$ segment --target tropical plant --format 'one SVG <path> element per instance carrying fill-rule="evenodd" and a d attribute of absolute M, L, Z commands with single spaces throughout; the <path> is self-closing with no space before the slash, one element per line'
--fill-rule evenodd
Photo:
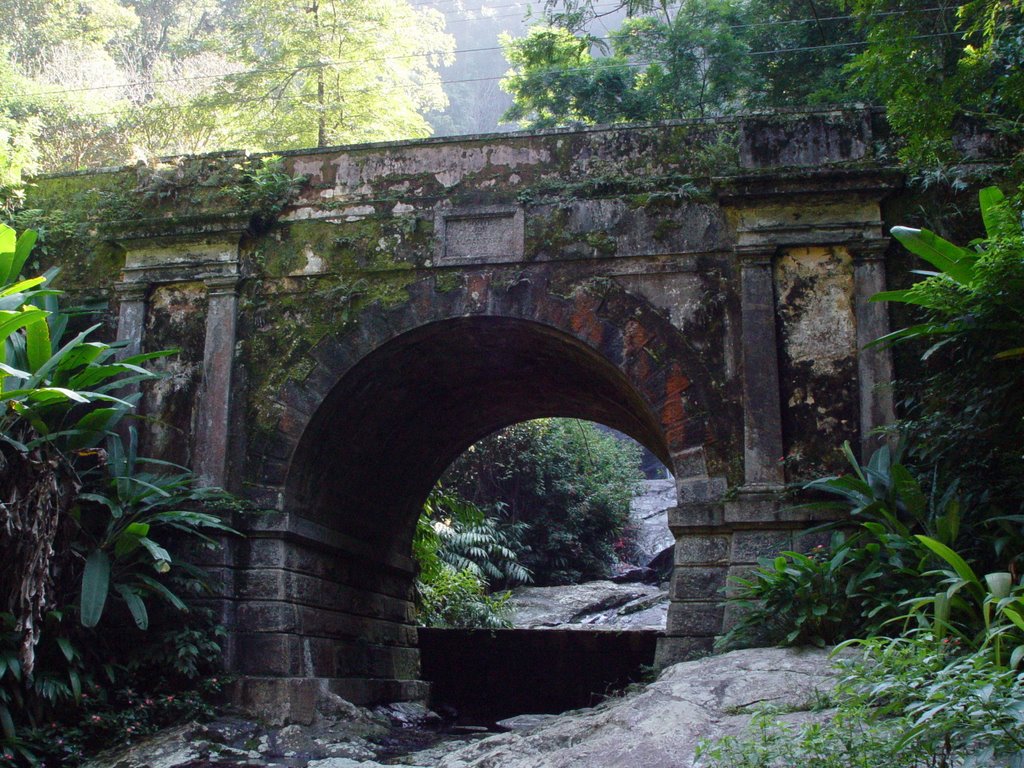
<path fill-rule="evenodd" d="M 532 582 L 530 571 L 519 563 L 520 540 L 524 526 L 520 524 L 499 525 L 498 521 L 489 517 L 476 505 L 438 488 L 428 497 L 423 513 L 437 537 L 437 554 L 441 561 L 458 571 L 467 570 L 490 587 L 500 589 Z"/>
<path fill-rule="evenodd" d="M 502 524 L 521 525 L 519 557 L 538 585 L 565 584 L 606 577 L 616 559 L 615 546 L 623 536 L 629 516 L 629 504 L 641 481 L 639 446 L 621 440 L 593 424 L 573 419 L 545 419 L 513 425 L 476 443 L 452 464 L 440 481 L 443 488 L 474 503 Z"/>
<path fill-rule="evenodd" d="M 944 591 L 911 602 L 911 615 L 921 617 L 927 606 L 933 611 L 930 626 L 927 618 L 920 623 L 941 640 L 948 635 L 956 637 L 963 646 L 975 652 L 991 654 L 992 663 L 999 668 L 1017 668 L 1024 659 L 1024 585 L 1015 583 L 1010 572 L 993 572 L 980 577 L 962 556 L 937 540 L 918 535 L 917 539 L 949 567 L 934 573 L 943 576 Z"/>
<path fill-rule="evenodd" d="M 530 572 L 519 563 L 516 551 L 518 530 L 514 527 L 500 527 L 473 504 L 435 488 L 425 504 L 418 522 L 412 551 L 420 569 L 416 584 L 419 623 L 424 626 L 497 628 L 510 626 L 508 591 L 491 594 L 491 587 L 510 587 L 530 581 Z"/>
<path fill-rule="evenodd" d="M 206 588 L 206 577 L 178 555 L 185 537 L 214 547 L 214 536 L 231 531 L 211 507 L 227 499 L 221 491 L 199 488 L 187 470 L 137 456 L 134 428 L 127 427 L 127 446 L 115 429 L 139 397 L 137 384 L 155 377 L 142 364 L 169 351 L 122 357 L 115 346 L 91 339 L 99 324 L 69 335 L 67 326 L 80 320 L 59 311 L 56 292 L 47 287 L 55 273 L 27 280 L 18 280 L 36 238 L 32 232 L 16 238 L 12 229 L 0 227 L 0 440 L 0 600 L 0 753 L 30 762 L 51 748 L 33 736 L 46 721 L 71 722 L 91 691 L 106 696 L 106 688 L 130 681 L 147 647 L 123 624 L 130 617 L 139 632 L 156 621 L 165 637 L 169 621 L 160 603 L 177 613 L 186 610 L 195 593 Z M 204 647 L 203 672 L 217 658 L 216 626 L 190 620 L 191 641 L 176 648 L 176 660 L 162 659 L 161 670 L 178 669 L 182 680 L 200 671 L 200 663 L 188 649 Z M 122 615 L 107 620 L 119 632 L 91 632 L 115 603 Z M 55 759 L 77 760 L 75 748 Z"/>
<path fill-rule="evenodd" d="M 216 548 L 220 544 L 207 533 L 236 533 L 217 515 L 195 509 L 221 506 L 229 499 L 221 489 L 197 487 L 195 475 L 184 468 L 137 456 L 136 430 L 130 426 L 128 446 L 123 446 L 121 435 L 113 434 L 107 438 L 105 463 L 99 471 L 106 477 L 83 476 L 87 491 L 80 492 L 71 513 L 78 527 L 74 546 L 85 557 L 81 583 L 80 618 L 83 627 L 95 627 L 102 617 L 111 587 L 125 604 L 138 628 L 144 630 L 150 625 L 145 597 L 158 596 L 179 611 L 188 611 L 184 600 L 159 579 L 160 575 L 168 573 L 174 560 L 168 549 L 156 540 L 158 534 L 177 537 L 179 547 L 185 536 L 195 538 L 205 547 Z M 202 583 L 205 579 L 200 571 L 182 562 L 188 574 Z M 151 472 L 142 468 L 146 465 L 173 469 L 175 474 Z"/>
<path fill-rule="evenodd" d="M 1024 675 L 1005 669 L 994 669 L 986 655 L 959 653 L 954 643 L 935 640 L 929 633 L 907 637 L 870 639 L 856 643 L 862 653 L 840 659 L 841 681 L 832 697 L 836 708 L 827 716 L 796 724 L 786 723 L 779 712 L 766 709 L 755 715 L 747 734 L 703 742 L 698 751 L 701 768 L 771 768 L 807 764 L 837 768 L 978 768 L 994 766 L 1016 768 L 1024 757 Z"/>
<path fill-rule="evenodd" d="M 921 321 L 883 337 L 876 344 L 920 344 L 924 376 L 905 384 L 904 416 L 895 429 L 909 437 L 909 461 L 934 476 L 938 485 L 957 486 L 966 510 L 985 510 L 984 518 L 964 514 L 963 519 L 974 539 L 978 566 L 983 572 L 1007 569 L 1024 554 L 1024 540 L 1019 523 L 1024 504 L 1020 491 L 1024 478 L 1020 447 L 1024 439 L 1024 401 L 1020 396 L 1024 373 L 1024 242 L 1020 210 L 1008 202 L 996 187 L 981 190 L 979 200 L 986 236 L 967 247 L 958 246 L 926 229 L 894 228 L 893 234 L 913 253 L 935 268 L 908 289 L 881 293 L 874 300 L 907 304 L 922 314 Z"/>
<path fill-rule="evenodd" d="M 905 601 L 916 598 L 933 583 L 929 575 L 931 553 L 919 536 L 934 537 L 945 545 L 954 545 L 961 535 L 961 510 L 955 487 L 940 493 L 935 485 L 928 494 L 901 461 L 903 450 L 882 445 L 863 466 L 846 443 L 843 448 L 853 474 L 817 479 L 804 486 L 805 490 L 836 497 L 804 504 L 805 508 L 841 513 L 842 520 L 808 531 L 809 536 L 822 531 L 832 531 L 831 542 L 808 553 L 784 552 L 773 560 L 767 558 L 749 576 L 733 579 L 732 598 L 742 612 L 735 626 L 722 638 L 721 645 L 746 645 L 759 639 L 789 645 L 809 642 L 821 646 L 865 634 L 898 632 L 899 627 L 889 624 L 906 616 Z"/>

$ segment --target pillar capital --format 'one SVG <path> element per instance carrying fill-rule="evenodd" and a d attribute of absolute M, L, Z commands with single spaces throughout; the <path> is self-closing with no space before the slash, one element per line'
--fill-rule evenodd
<path fill-rule="evenodd" d="M 228 275 L 207 278 L 204 282 L 209 296 L 237 296 L 240 280 L 239 275 Z"/>
<path fill-rule="evenodd" d="M 121 281 L 114 284 L 114 292 L 119 301 L 126 302 L 142 302 L 146 300 L 149 289 L 149 284 L 144 281 Z"/>

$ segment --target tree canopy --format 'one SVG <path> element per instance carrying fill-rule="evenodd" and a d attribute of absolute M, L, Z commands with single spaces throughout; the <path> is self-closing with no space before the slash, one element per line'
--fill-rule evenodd
<path fill-rule="evenodd" d="M 627 0 L 619 4 L 630 16 L 604 38 L 587 31 L 608 11 L 591 0 L 547 3 L 545 25 L 535 27 L 525 38 L 503 40 L 512 68 L 503 83 L 515 100 L 506 117 L 529 126 L 630 122 L 711 116 L 765 107 L 804 107 L 822 104 L 870 103 L 886 107 L 892 128 L 905 140 L 903 159 L 919 166 L 953 159 L 952 133 L 968 124 L 974 130 L 1017 135 L 1024 106 L 1024 48 L 1021 37 L 1024 3 L 977 0 L 938 6 L 927 0 L 854 0 L 850 5 L 833 0 Z"/>
<path fill-rule="evenodd" d="M 48 171 L 127 162 L 154 156 L 232 149 L 273 150 L 372 140 L 423 137 L 431 131 L 424 114 L 447 103 L 437 70 L 450 59 L 454 44 L 438 11 L 406 0 L 200 0 L 190 3 L 179 0 L 0 0 L 0 11 L 7 22 L 0 61 L 0 183 L 10 183 L 20 170 Z"/>

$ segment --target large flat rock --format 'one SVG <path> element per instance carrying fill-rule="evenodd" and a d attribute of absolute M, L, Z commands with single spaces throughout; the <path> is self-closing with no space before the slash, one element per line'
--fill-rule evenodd
<path fill-rule="evenodd" d="M 674 665 L 640 693 L 607 702 L 594 709 L 565 714 L 531 729 L 492 736 L 449 753 L 437 764 L 438 768 L 672 768 L 696 767 L 695 750 L 702 739 L 742 733 L 750 721 L 751 711 L 760 704 L 771 704 L 793 712 L 788 719 L 797 720 L 822 716 L 808 712 L 835 683 L 827 652 L 817 650 L 751 649 Z"/>
<path fill-rule="evenodd" d="M 576 585 L 549 587 L 521 587 L 513 590 L 511 604 L 513 612 L 513 623 L 516 628 L 568 627 L 573 626 L 664 629 L 668 605 L 668 591 L 656 586 L 639 583 L 617 583 L 602 580 Z"/>

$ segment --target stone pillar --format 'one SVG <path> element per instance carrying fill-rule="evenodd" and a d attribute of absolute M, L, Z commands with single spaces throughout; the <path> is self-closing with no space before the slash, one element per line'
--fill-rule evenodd
<path fill-rule="evenodd" d="M 141 352 L 145 326 L 147 284 L 143 282 L 120 282 L 115 285 L 115 291 L 119 301 L 119 307 L 116 340 L 120 342 L 125 342 L 127 346 L 120 352 L 119 357 L 128 357 Z"/>
<path fill-rule="evenodd" d="M 668 512 L 669 527 L 676 539 L 670 588 L 670 599 L 665 636 L 658 639 L 655 664 L 659 668 L 711 651 L 716 636 L 722 632 L 724 609 L 722 599 L 729 565 L 730 533 L 723 525 L 723 506 L 722 497 L 726 490 L 725 478 L 691 478 L 677 481 L 679 505 Z"/>
<path fill-rule="evenodd" d="M 866 347 L 873 341 L 889 332 L 888 310 L 886 302 L 872 302 L 870 297 L 886 289 L 885 262 L 884 258 L 887 241 L 877 240 L 850 249 L 854 259 L 854 284 L 857 331 L 860 429 L 861 439 L 861 457 L 864 462 L 880 443 L 880 436 L 871 434 L 873 429 L 893 422 L 895 418 L 892 387 L 893 371 L 890 349 L 881 347 Z"/>
<path fill-rule="evenodd" d="M 236 338 L 238 277 L 233 276 L 210 278 L 206 281 L 209 299 L 205 338 L 203 375 L 195 422 L 195 454 L 194 469 L 202 484 L 224 487 L 227 483 L 232 375 Z"/>
<path fill-rule="evenodd" d="M 741 291 L 741 337 L 743 369 L 744 444 L 744 483 L 749 488 L 774 488 L 784 484 L 783 468 L 780 459 L 783 455 L 782 429 L 774 296 L 771 254 L 762 249 L 750 252 L 740 251 Z"/>

